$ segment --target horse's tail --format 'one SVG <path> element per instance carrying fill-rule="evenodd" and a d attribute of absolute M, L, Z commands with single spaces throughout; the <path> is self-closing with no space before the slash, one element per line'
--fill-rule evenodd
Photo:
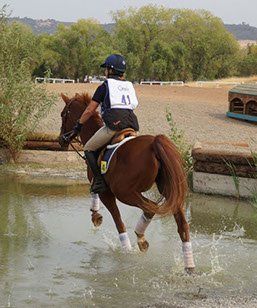
<path fill-rule="evenodd" d="M 186 175 L 184 171 L 182 159 L 180 154 L 173 143 L 166 136 L 162 135 L 157 135 L 154 140 L 153 145 L 154 150 L 156 157 L 160 164 L 158 175 L 156 179 L 157 186 L 159 191 L 165 198 L 165 202 L 158 208 L 157 213 L 160 214 L 167 214 L 169 213 L 174 214 L 178 212 L 184 205 L 185 198 L 187 193 L 187 182 Z"/>

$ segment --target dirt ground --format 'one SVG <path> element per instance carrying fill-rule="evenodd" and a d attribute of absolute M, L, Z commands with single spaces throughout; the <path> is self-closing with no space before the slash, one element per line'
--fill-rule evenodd
<path fill-rule="evenodd" d="M 227 118 L 226 113 L 228 110 L 228 90 L 234 86 L 218 87 L 193 87 L 185 86 L 181 87 L 177 86 L 159 86 L 137 85 L 136 90 L 140 104 L 136 111 L 139 121 L 141 134 L 169 134 L 169 127 L 165 117 L 167 107 L 171 112 L 178 128 L 184 131 L 187 142 L 192 145 L 197 141 L 232 142 L 247 142 L 257 149 L 257 128 L 256 124 L 249 123 Z M 93 94 L 98 85 L 96 84 L 47 84 L 48 90 L 59 94 L 62 92 L 71 97 L 76 93 L 88 92 Z M 53 107 L 48 117 L 42 121 L 38 131 L 47 132 L 59 132 L 61 124 L 61 119 L 60 114 L 64 104 L 60 98 L 55 107 Z"/>

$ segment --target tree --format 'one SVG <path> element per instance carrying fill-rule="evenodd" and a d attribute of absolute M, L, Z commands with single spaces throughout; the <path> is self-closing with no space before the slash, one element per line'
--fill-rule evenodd
<path fill-rule="evenodd" d="M 138 79 L 169 79 L 178 78 L 184 80 L 211 79 L 225 77 L 235 72 L 236 65 L 236 61 L 239 51 L 239 46 L 234 38 L 228 32 L 219 18 L 215 17 L 210 13 L 206 11 L 200 11 L 169 9 L 159 6 L 148 5 L 139 9 L 134 9 L 124 10 L 113 13 L 113 17 L 116 24 L 114 35 L 115 46 L 119 46 L 119 50 L 128 60 L 128 74 L 129 78 Z"/>
<path fill-rule="evenodd" d="M 111 51 L 111 47 L 109 34 L 106 32 L 98 22 L 92 19 L 88 19 L 86 20 L 81 20 L 69 27 L 65 27 L 64 25 L 60 25 L 55 35 L 50 36 L 46 35 L 41 36 L 41 43 L 43 51 L 42 62 L 43 66 L 50 69 L 55 77 L 66 78 L 70 78 L 83 80 L 84 76 L 86 75 L 99 73 L 99 64 Z"/>
<path fill-rule="evenodd" d="M 159 39 L 165 29 L 165 24 L 169 23 L 170 15 L 170 11 L 161 6 L 160 7 L 149 5 L 150 6 L 145 6 L 139 9 L 134 9 L 132 8 L 126 11 L 123 10 L 113 13 L 113 18 L 116 23 L 114 34 L 114 39 L 115 45 L 119 47 L 119 51 L 128 59 L 128 69 L 127 74 L 129 78 L 135 79 L 150 79 L 153 73 L 152 52 L 153 47 L 157 39 Z"/>
<path fill-rule="evenodd" d="M 244 51 L 243 52 L 242 56 L 238 64 L 238 70 L 240 75 L 247 76 L 256 75 L 257 73 L 257 46 L 255 45 L 248 45 L 247 49 Z"/>

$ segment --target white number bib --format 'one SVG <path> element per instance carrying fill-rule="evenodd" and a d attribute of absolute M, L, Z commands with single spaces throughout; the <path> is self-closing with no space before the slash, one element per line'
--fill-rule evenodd
<path fill-rule="evenodd" d="M 128 81 L 125 81 L 113 79 L 107 79 L 108 86 L 109 90 L 110 105 L 111 109 L 115 108 L 122 109 L 132 109 L 132 110 L 136 108 L 138 104 L 138 100 L 132 83 Z"/>

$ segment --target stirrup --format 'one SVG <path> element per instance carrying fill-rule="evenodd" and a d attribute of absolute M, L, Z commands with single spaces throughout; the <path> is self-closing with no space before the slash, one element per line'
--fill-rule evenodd
<path fill-rule="evenodd" d="M 103 178 L 101 177 L 97 177 L 93 179 L 93 182 L 91 186 L 90 192 L 93 193 L 102 193 L 106 191 L 107 190 L 107 186 Z"/>

